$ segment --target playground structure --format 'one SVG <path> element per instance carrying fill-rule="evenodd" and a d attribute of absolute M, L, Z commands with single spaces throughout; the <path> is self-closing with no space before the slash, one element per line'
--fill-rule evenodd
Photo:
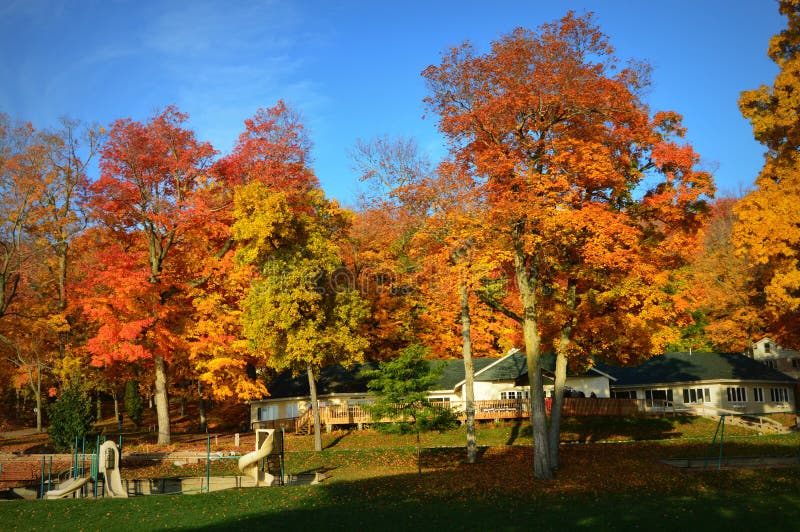
<path fill-rule="evenodd" d="M 26 458 L 22 456 L 11 457 L 11 461 L 0 465 L 13 464 L 9 469 L 18 472 L 28 471 L 29 477 L 23 476 L 17 479 L 33 479 L 37 485 L 34 489 L 30 481 L 7 490 L 15 496 L 28 499 L 85 498 L 123 498 L 146 495 L 203 493 L 225 489 L 313 483 L 321 481 L 320 475 L 303 474 L 286 476 L 284 468 L 283 430 L 257 430 L 254 450 L 246 453 L 211 452 L 212 441 L 218 441 L 218 435 L 205 435 L 205 452 L 144 453 L 126 454 L 126 465 L 135 469 L 138 465 L 156 462 L 172 462 L 178 467 L 191 464 L 205 465 L 204 475 L 158 478 L 122 478 L 121 437 L 118 445 L 112 440 L 102 442 L 100 435 L 96 441 L 76 439 L 72 455 L 55 455 Z M 225 463 L 235 459 L 240 474 L 231 474 Z M 239 446 L 239 435 L 235 434 L 233 441 Z"/>
<path fill-rule="evenodd" d="M 115 442 L 108 440 L 96 447 L 96 451 L 90 455 L 91 459 L 90 475 L 85 476 L 85 453 L 83 453 L 79 464 L 76 451 L 73 465 L 69 471 L 70 477 L 63 481 L 58 481 L 58 488 L 44 491 L 44 461 L 42 469 L 42 486 L 40 490 L 43 499 L 55 499 L 71 497 L 84 494 L 84 487 L 93 482 L 94 496 L 97 497 L 98 480 L 102 474 L 105 496 L 115 498 L 124 498 L 128 496 L 127 491 L 122 488 L 121 479 L 119 471 L 119 450 Z M 52 476 L 48 480 L 48 488 L 52 482 Z M 75 447 L 77 450 L 77 438 Z"/>
<path fill-rule="evenodd" d="M 708 470 L 710 465 L 715 470 L 732 469 L 749 469 L 779 467 L 800 467 L 800 445 L 795 454 L 780 456 L 725 456 L 725 426 L 743 426 L 755 429 L 766 429 L 770 432 L 782 435 L 791 431 L 782 426 L 780 431 L 776 429 L 777 422 L 766 417 L 772 414 L 785 415 L 799 415 L 800 411 L 786 412 L 746 413 L 729 411 L 724 413 L 718 413 L 719 417 L 714 434 L 705 457 L 689 458 L 677 458 L 661 460 L 665 464 L 679 468 Z"/>
<path fill-rule="evenodd" d="M 266 459 L 273 451 L 276 429 L 260 429 L 256 431 L 256 450 L 243 456 L 238 459 L 238 468 L 244 475 L 253 478 L 256 486 L 270 486 L 275 485 L 279 480 L 261 465 L 258 464 Z"/>

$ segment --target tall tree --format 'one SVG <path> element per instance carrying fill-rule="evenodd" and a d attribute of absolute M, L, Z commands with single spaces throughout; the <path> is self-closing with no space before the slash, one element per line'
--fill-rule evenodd
<path fill-rule="evenodd" d="M 800 86 L 800 2 L 796 0 L 780 0 L 779 12 L 787 17 L 787 27 L 769 41 L 768 56 L 781 68 L 772 85 L 743 92 L 739 101 L 740 111 L 751 122 L 755 139 L 766 147 L 765 163 L 755 182 L 756 189 L 743 198 L 734 210 L 739 220 L 734 229 L 733 239 L 740 252 L 763 271 L 761 282 L 765 299 L 764 315 L 771 333 L 786 346 L 800 347 L 800 215 L 796 207 L 800 201 L 800 123 L 797 118 L 800 107 L 797 97 Z"/>
<path fill-rule="evenodd" d="M 467 43 L 446 53 L 440 65 L 428 67 L 423 73 L 429 84 L 428 106 L 439 115 L 439 128 L 448 136 L 455 158 L 482 181 L 487 207 L 486 228 L 508 258 L 515 283 L 515 308 L 502 307 L 510 315 L 515 314 L 522 324 L 530 385 L 536 478 L 550 478 L 557 463 L 557 449 L 551 449 L 552 433 L 558 430 L 558 416 L 552 418 L 553 428 L 549 439 L 542 390 L 541 357 L 543 346 L 554 345 L 557 356 L 557 383 L 566 372 L 566 358 L 614 353 L 624 361 L 655 353 L 663 346 L 670 316 L 663 308 L 670 298 L 661 288 L 669 281 L 665 271 L 683 262 L 694 245 L 693 233 L 703 221 L 703 196 L 713 191 L 709 174 L 694 170 L 698 157 L 690 147 L 671 140 L 682 133 L 679 115 L 659 112 L 652 117 L 638 95 L 647 82 L 647 69 L 640 64 L 621 68 L 607 39 L 594 24 L 590 14 L 580 18 L 571 13 L 559 21 L 541 26 L 537 31 L 518 29 L 492 43 L 490 51 L 480 55 Z"/>
<path fill-rule="evenodd" d="M 98 361 L 120 359 L 134 360 L 141 358 L 152 360 L 159 434 L 158 444 L 169 444 L 171 437 L 168 399 L 167 364 L 186 349 L 181 337 L 182 315 L 186 306 L 178 300 L 187 283 L 197 277 L 192 264 L 186 260 L 186 235 L 207 223 L 213 210 L 200 192 L 208 183 L 208 170 L 214 151 L 210 144 L 198 141 L 193 132 L 183 127 L 188 117 L 173 107 L 169 107 L 144 123 L 121 119 L 112 124 L 108 140 L 101 153 L 101 176 L 92 186 L 92 214 L 109 232 L 110 244 L 98 252 L 100 268 L 90 281 L 95 287 L 95 300 L 88 314 L 101 324 L 97 334 L 87 346 Z"/>
<path fill-rule="evenodd" d="M 244 301 L 243 331 L 255 354 L 271 367 L 281 370 L 288 369 L 295 373 L 305 372 L 308 378 L 315 429 L 315 450 L 322 450 L 318 402 L 316 392 L 316 377 L 323 366 L 338 363 L 346 366 L 362 360 L 367 341 L 358 333 L 368 310 L 357 291 L 347 281 L 340 283 L 337 273 L 342 265 L 342 255 L 338 244 L 347 228 L 350 216 L 333 202 L 326 200 L 321 191 L 314 189 L 301 196 L 291 196 L 285 192 L 273 190 L 265 183 L 256 181 L 238 188 L 235 200 L 233 234 L 238 243 L 236 258 L 241 264 L 252 266 L 257 274 Z"/>

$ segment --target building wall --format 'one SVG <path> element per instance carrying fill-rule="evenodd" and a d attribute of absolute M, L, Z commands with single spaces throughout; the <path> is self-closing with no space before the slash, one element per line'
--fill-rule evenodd
<path fill-rule="evenodd" d="M 636 391 L 636 399 L 645 400 L 648 407 L 655 409 L 664 406 L 661 392 L 671 391 L 672 400 L 668 403 L 667 408 L 692 408 L 704 405 L 730 411 L 754 413 L 777 412 L 790 412 L 796 409 L 795 387 L 790 383 L 748 382 L 706 382 L 696 383 L 626 387 L 613 387 L 614 392 Z M 651 391 L 651 398 L 648 399 L 647 390 Z M 773 389 L 782 391 L 773 393 Z M 688 393 L 689 400 L 685 401 Z M 728 391 L 731 387 L 730 397 Z"/>
<path fill-rule="evenodd" d="M 753 345 L 753 358 L 769 366 L 795 378 L 800 380 L 800 352 L 794 350 L 786 349 L 778 345 L 769 338 L 764 338 Z"/>

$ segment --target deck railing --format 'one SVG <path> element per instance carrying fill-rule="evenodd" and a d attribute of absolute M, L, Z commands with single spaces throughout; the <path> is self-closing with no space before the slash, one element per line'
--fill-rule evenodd
<path fill-rule="evenodd" d="M 634 399 L 598 398 L 565 398 L 562 410 L 563 416 L 620 416 L 635 415 L 645 410 L 643 401 Z M 502 400 L 474 401 L 475 419 L 480 420 L 517 419 L 530 417 L 530 403 L 528 399 L 506 399 Z M 361 405 L 328 405 L 320 407 L 320 422 L 326 426 L 367 424 L 375 422 L 367 410 Z M 307 411 L 299 418 L 294 418 L 294 425 L 291 425 L 290 420 L 278 420 L 267 422 L 257 422 L 258 425 L 271 424 L 260 428 L 271 428 L 275 426 L 284 426 L 290 431 L 290 426 L 297 430 L 301 430 L 305 423 L 301 421 L 310 418 L 311 412 Z M 463 421 L 466 417 L 466 402 L 456 401 L 432 403 L 436 406 L 453 409 Z M 552 399 L 545 399 L 545 411 L 550 414 Z M 388 418 L 380 421 L 390 421 Z"/>

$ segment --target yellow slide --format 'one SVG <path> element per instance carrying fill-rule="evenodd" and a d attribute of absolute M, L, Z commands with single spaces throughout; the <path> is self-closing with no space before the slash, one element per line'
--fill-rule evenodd
<path fill-rule="evenodd" d="M 240 457 L 238 461 L 238 466 L 243 475 L 253 478 L 256 486 L 271 486 L 275 484 L 277 478 L 272 475 L 259 469 L 259 462 L 270 454 L 273 448 L 274 434 L 274 429 L 267 429 L 268 435 L 264 440 L 260 447 L 257 447 L 256 450 Z"/>

